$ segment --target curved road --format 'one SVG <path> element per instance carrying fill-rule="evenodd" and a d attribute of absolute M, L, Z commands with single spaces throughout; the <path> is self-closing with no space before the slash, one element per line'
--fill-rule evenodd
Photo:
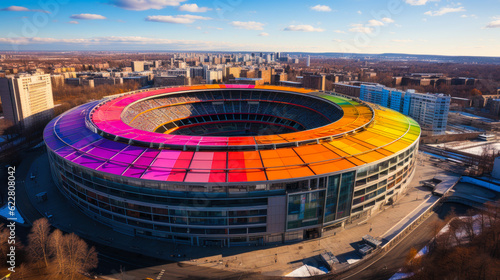
<path fill-rule="evenodd" d="M 459 215 L 465 215 L 466 212 L 470 207 L 459 204 L 449 203 L 444 203 L 421 224 L 389 252 L 381 257 L 377 255 L 375 262 L 372 260 L 361 266 L 348 271 L 342 274 L 334 276 L 334 279 L 349 279 L 384 280 L 388 279 L 397 272 L 404 265 L 406 257 L 412 247 L 418 250 L 418 251 L 428 244 L 434 236 L 434 224 L 439 221 L 443 221 L 452 209 Z M 321 278 L 324 279 L 332 279 L 330 278 Z"/>

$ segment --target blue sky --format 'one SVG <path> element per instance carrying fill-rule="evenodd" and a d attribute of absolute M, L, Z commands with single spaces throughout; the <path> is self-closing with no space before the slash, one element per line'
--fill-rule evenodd
<path fill-rule="evenodd" d="M 71 0 L 38 0 L 34 1 L 0 1 L 0 51 L 23 50 L 166 50 L 187 51 L 191 50 L 238 51 L 277 51 L 371 53 L 398 53 L 456 55 L 500 56 L 500 0 L 465 1 L 429 0 L 337 0 L 297 1 L 257 0 L 253 1 L 233 0 L 101 0 L 95 1 Z"/>

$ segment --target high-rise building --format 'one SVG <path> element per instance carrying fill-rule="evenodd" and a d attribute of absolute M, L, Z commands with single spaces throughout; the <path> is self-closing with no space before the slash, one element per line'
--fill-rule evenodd
<path fill-rule="evenodd" d="M 132 61 L 131 63 L 132 71 L 137 72 L 145 71 L 144 70 L 144 62 L 142 61 Z"/>
<path fill-rule="evenodd" d="M 190 77 L 205 77 L 205 68 L 203 67 L 190 67 Z"/>
<path fill-rule="evenodd" d="M 325 90 L 325 75 L 323 74 L 318 75 L 304 74 L 303 77 L 303 86 L 306 88 L 322 90 Z"/>
<path fill-rule="evenodd" d="M 11 76 L 4 78 L 0 78 L 0 94 L 5 118 L 11 121 L 15 124 L 21 124 L 25 129 L 40 121 L 51 119 L 54 115 L 54 107 L 51 80 L 49 73 L 44 75 L 32 75 Z"/>
<path fill-rule="evenodd" d="M 182 69 L 170 69 L 167 71 L 167 75 L 170 76 L 186 76 L 184 77 L 189 78 L 191 77 L 190 73 L 191 74 L 190 68 L 186 68 Z"/>
<path fill-rule="evenodd" d="M 402 91 L 392 88 L 388 88 L 382 85 L 373 83 L 362 83 L 360 86 L 360 99 L 369 102 L 393 109 L 411 117 L 419 123 L 423 130 L 436 135 L 440 135 L 445 133 L 451 97 L 443 94 L 417 93 L 413 90 Z"/>
<path fill-rule="evenodd" d="M 225 71 L 224 75 L 227 77 L 234 78 L 239 78 L 240 76 L 241 71 L 241 67 L 228 66 L 230 67 L 225 67 Z"/>
<path fill-rule="evenodd" d="M 213 69 L 211 70 L 207 70 L 205 74 L 206 75 L 205 79 L 207 84 L 211 84 L 215 82 L 219 82 L 222 80 L 223 76 L 223 70 L 217 69 Z"/>
<path fill-rule="evenodd" d="M 365 83 L 361 85 L 360 95 L 360 99 L 368 102 L 375 103 L 381 105 L 385 107 L 389 107 L 390 91 L 390 90 L 385 87 L 381 86 L 378 84 L 371 84 Z"/>
<path fill-rule="evenodd" d="M 432 94 L 428 93 L 424 94 L 420 93 L 406 93 L 410 98 L 405 98 L 405 107 L 409 100 L 408 111 L 408 115 L 415 119 L 420 125 L 423 131 L 431 132 L 434 135 L 444 134 L 446 130 L 449 107 L 451 99 L 450 95 L 440 94 Z"/>
<path fill-rule="evenodd" d="M 307 67 L 310 67 L 310 55 L 308 55 L 307 60 Z"/>
<path fill-rule="evenodd" d="M 263 80 L 263 84 L 270 84 L 271 82 L 271 77 L 273 73 L 273 69 L 268 67 L 264 67 L 266 68 L 260 68 L 257 72 L 257 78 L 261 78 Z"/>

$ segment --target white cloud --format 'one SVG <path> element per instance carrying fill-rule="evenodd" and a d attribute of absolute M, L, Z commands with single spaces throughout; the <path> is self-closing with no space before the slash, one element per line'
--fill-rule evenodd
<path fill-rule="evenodd" d="M 463 18 L 476 18 L 478 17 L 474 14 L 467 15 L 465 14 L 460 16 Z"/>
<path fill-rule="evenodd" d="M 317 5 L 310 8 L 310 9 L 315 11 L 322 12 L 328 12 L 332 11 L 330 7 L 325 5 Z"/>
<path fill-rule="evenodd" d="M 344 42 L 344 40 L 338 39 L 333 39 L 334 42 L 338 42 L 339 43 Z"/>
<path fill-rule="evenodd" d="M 258 36 L 269 36 L 269 34 L 265 32 L 261 32 L 263 33 L 258 34 Z"/>
<path fill-rule="evenodd" d="M 495 20 L 494 20 L 490 22 L 487 26 L 484 27 L 487 28 L 500 28 L 500 18 Z"/>
<path fill-rule="evenodd" d="M 362 11 L 358 10 L 357 13 L 361 15 L 362 13 Z"/>
<path fill-rule="evenodd" d="M 375 27 L 385 26 L 389 24 L 394 23 L 394 20 L 390 18 L 385 17 L 380 20 L 371 19 L 365 24 L 351 24 L 351 29 L 350 27 L 349 32 L 360 33 L 366 33 L 368 34 L 373 32 Z M 337 33 L 342 33 L 340 32 L 339 32 Z"/>
<path fill-rule="evenodd" d="M 181 11 L 183 11 L 195 13 L 203 13 L 213 9 L 206 7 L 200 7 L 196 4 L 185 4 L 179 7 L 180 12 Z"/>
<path fill-rule="evenodd" d="M 240 29 L 255 30 L 263 30 L 263 28 L 265 24 L 263 23 L 253 21 L 245 22 L 238 21 L 234 21 L 230 23 L 229 24 L 236 28 Z"/>
<path fill-rule="evenodd" d="M 340 30 L 334 30 L 333 32 L 341 34 L 345 34 L 347 32 Z"/>
<path fill-rule="evenodd" d="M 373 20 L 369 20 L 367 26 L 382 26 L 385 24 L 382 22 L 377 20 L 371 19 Z"/>
<path fill-rule="evenodd" d="M 174 49 L 195 50 L 205 49 L 210 50 L 222 50 L 231 51 L 237 49 L 245 49 L 250 47 L 253 49 L 264 49 L 269 44 L 259 44 L 235 43 L 223 41 L 188 40 L 164 39 L 166 38 L 133 36 L 121 37 L 112 36 L 110 37 L 76 38 L 72 39 L 49 38 L 31 37 L 10 37 L 4 38 L 0 37 L 0 45 L 5 44 L 29 46 L 54 45 L 58 47 L 65 46 L 69 46 L 73 49 L 95 46 L 96 49 L 101 49 L 104 47 L 113 48 L 129 48 L 134 49 L 141 48 L 146 49 L 153 45 L 158 48 L 162 48 L 170 50 Z M 297 51 L 301 49 L 297 47 L 289 50 Z M 277 49 L 279 45 L 273 45 L 270 47 Z"/>
<path fill-rule="evenodd" d="M 140 11 L 152 9 L 160 10 L 167 6 L 178 6 L 187 0 L 110 0 L 111 4 L 124 9 Z"/>
<path fill-rule="evenodd" d="M 77 21 L 70 21 L 67 23 L 74 24 L 79 24 L 79 22 Z"/>
<path fill-rule="evenodd" d="M 434 16 L 441 16 L 449 13 L 458 12 L 464 12 L 466 8 L 462 7 L 453 8 L 449 7 L 442 7 L 442 8 L 436 11 L 428 11 L 424 13 L 425 15 Z"/>
<path fill-rule="evenodd" d="M 418 6 L 427 4 L 427 2 L 440 1 L 438 0 L 405 0 L 406 3 L 414 6 Z"/>
<path fill-rule="evenodd" d="M 413 42 L 413 40 L 409 39 L 393 39 L 392 42 L 402 43 L 406 43 Z"/>
<path fill-rule="evenodd" d="M 359 33 L 366 33 L 368 34 L 373 32 L 373 28 L 365 26 L 362 24 L 351 24 L 351 28 L 349 30 L 350 32 Z"/>
<path fill-rule="evenodd" d="M 394 23 L 394 20 L 390 18 L 384 17 L 386 18 L 382 18 L 382 21 L 385 23 Z"/>
<path fill-rule="evenodd" d="M 192 15 L 181 15 L 173 16 L 158 15 L 154 16 L 149 16 L 145 18 L 146 21 L 157 22 L 169 23 L 182 24 L 189 24 L 194 22 L 197 20 L 209 20 L 212 18 L 207 17 Z"/>
<path fill-rule="evenodd" d="M 292 31 L 311 32 L 322 32 L 325 30 L 321 28 L 316 28 L 310 25 L 290 25 L 283 30 L 285 31 Z"/>
<path fill-rule="evenodd" d="M 23 12 L 37 12 L 46 13 L 50 13 L 49 11 L 38 9 L 29 9 L 25 7 L 19 6 L 9 6 L 9 7 L 1 9 L 0 10 L 1 11 L 6 11 Z"/>
<path fill-rule="evenodd" d="M 75 14 L 69 17 L 73 19 L 90 20 L 102 20 L 107 18 L 101 15 L 95 14 L 87 14 L 83 13 L 85 14 Z"/>

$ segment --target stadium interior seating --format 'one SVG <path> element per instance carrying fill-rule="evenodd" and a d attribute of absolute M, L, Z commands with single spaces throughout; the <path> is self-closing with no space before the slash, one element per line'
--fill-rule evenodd
<path fill-rule="evenodd" d="M 343 114 L 342 110 L 332 104 L 321 102 L 311 96 L 263 91 L 231 90 L 227 91 L 214 90 L 166 95 L 140 101 L 129 106 L 122 115 L 122 120 L 131 126 L 143 130 L 164 133 L 192 135 L 232 136 L 239 135 L 261 135 L 278 134 L 310 129 L 322 126 L 340 119 Z"/>

